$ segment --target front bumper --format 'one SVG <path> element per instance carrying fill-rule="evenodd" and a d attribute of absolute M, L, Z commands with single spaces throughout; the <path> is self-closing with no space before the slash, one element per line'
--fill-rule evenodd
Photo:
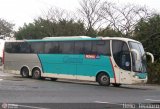
<path fill-rule="evenodd" d="M 147 77 L 146 79 L 141 79 L 134 77 L 131 84 L 143 84 L 147 83 L 147 79 L 148 81 Z"/>

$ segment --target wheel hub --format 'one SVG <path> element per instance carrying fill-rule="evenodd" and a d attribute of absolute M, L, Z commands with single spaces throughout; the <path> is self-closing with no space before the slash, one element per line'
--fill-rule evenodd
<path fill-rule="evenodd" d="M 104 84 L 105 83 L 108 81 L 108 77 L 104 75 L 105 76 L 102 76 L 101 80 Z"/>

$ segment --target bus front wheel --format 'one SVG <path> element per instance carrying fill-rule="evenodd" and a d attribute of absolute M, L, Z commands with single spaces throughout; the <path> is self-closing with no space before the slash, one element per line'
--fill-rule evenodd
<path fill-rule="evenodd" d="M 110 84 L 110 78 L 107 74 L 103 73 L 100 73 L 97 77 L 97 81 L 99 84 L 100 85 L 105 86 L 109 86 Z"/>
<path fill-rule="evenodd" d="M 35 79 L 41 79 L 41 72 L 39 68 L 35 68 L 34 70 L 33 68 L 32 77 Z"/>
<path fill-rule="evenodd" d="M 29 71 L 27 67 L 23 67 L 21 70 L 21 72 L 20 72 L 22 77 L 24 78 L 28 78 L 29 76 Z"/>

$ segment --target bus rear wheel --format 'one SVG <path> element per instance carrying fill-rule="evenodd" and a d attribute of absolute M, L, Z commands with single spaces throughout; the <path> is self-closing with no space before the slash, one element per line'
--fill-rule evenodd
<path fill-rule="evenodd" d="M 29 76 L 29 71 L 27 67 L 23 67 L 21 70 L 21 72 L 20 72 L 22 77 L 24 78 L 28 78 Z"/>
<path fill-rule="evenodd" d="M 110 78 L 107 74 L 103 73 L 100 73 L 97 77 L 97 83 L 98 81 L 99 85 L 104 86 L 109 86 L 110 84 Z"/>
<path fill-rule="evenodd" d="M 39 68 L 35 68 L 32 73 L 32 78 L 37 79 L 41 79 L 41 72 Z"/>

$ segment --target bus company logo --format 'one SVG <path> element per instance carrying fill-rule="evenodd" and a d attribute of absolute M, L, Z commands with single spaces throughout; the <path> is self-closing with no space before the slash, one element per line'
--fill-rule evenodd
<path fill-rule="evenodd" d="M 92 55 L 89 54 L 85 55 L 85 58 L 92 59 L 98 59 L 100 57 L 97 55 Z"/>

